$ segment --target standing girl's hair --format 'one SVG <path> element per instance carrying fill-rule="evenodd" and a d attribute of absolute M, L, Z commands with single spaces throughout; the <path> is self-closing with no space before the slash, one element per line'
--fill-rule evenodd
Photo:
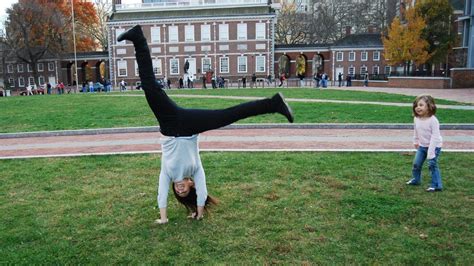
<path fill-rule="evenodd" d="M 416 97 L 414 103 L 413 101 L 412 111 L 414 116 L 417 117 L 419 117 L 418 116 L 415 110 L 417 106 L 419 101 L 422 100 L 427 104 L 428 110 L 428 116 L 432 116 L 436 114 L 436 110 L 437 110 L 434 98 L 430 95 L 426 94 L 423 94 Z"/>

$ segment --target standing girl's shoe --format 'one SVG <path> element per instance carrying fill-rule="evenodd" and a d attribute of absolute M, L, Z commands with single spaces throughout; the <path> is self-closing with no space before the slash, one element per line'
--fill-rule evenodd
<path fill-rule="evenodd" d="M 417 150 L 413 163 L 412 175 L 412 179 L 407 182 L 408 185 L 416 185 L 421 183 L 421 174 L 422 166 L 425 160 L 428 159 L 428 164 L 431 177 L 431 184 L 426 191 L 431 192 L 442 191 L 443 188 L 440 171 L 438 167 L 438 160 L 441 153 L 442 141 L 439 122 L 435 115 L 436 111 L 436 106 L 433 97 L 429 95 L 419 95 L 415 100 L 413 104 L 414 126 L 414 145 Z"/>

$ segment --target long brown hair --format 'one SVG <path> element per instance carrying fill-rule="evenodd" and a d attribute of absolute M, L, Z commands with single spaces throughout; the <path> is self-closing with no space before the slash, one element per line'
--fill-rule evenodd
<path fill-rule="evenodd" d="M 421 100 L 425 101 L 426 104 L 428 109 L 428 116 L 432 116 L 436 114 L 436 106 L 434 98 L 430 95 L 426 94 L 422 94 L 418 96 L 417 96 L 414 102 L 413 103 L 412 111 L 414 116 L 418 117 L 415 110 L 419 101 Z"/>
<path fill-rule="evenodd" d="M 184 197 L 179 196 L 176 191 L 174 185 L 172 185 L 173 192 L 177 200 L 186 207 L 187 210 L 191 212 L 197 212 L 197 197 L 196 190 L 194 186 L 190 187 L 190 189 L 188 195 Z M 207 213 L 209 208 L 213 205 L 217 205 L 219 201 L 218 200 L 217 198 L 208 195 L 205 204 L 204 209 Z"/>

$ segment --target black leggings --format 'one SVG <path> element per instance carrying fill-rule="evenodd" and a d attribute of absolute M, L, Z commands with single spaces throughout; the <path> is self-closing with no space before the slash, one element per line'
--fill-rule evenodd
<path fill-rule="evenodd" d="M 161 134 L 168 136 L 189 136 L 228 125 L 245 118 L 262 114 L 273 113 L 277 111 L 275 100 L 269 98 L 247 102 L 229 108 L 216 110 L 196 109 L 188 109 L 180 107 L 173 101 L 168 96 L 162 88 L 163 86 L 156 81 L 153 71 L 152 61 L 146 39 L 143 37 L 137 40 L 133 40 L 142 87 L 149 105 L 159 122 Z"/>

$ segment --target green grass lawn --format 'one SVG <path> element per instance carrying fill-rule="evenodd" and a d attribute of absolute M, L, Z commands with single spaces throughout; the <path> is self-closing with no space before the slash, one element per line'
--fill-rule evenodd
<path fill-rule="evenodd" d="M 100 156 L 0 161 L 1 182 L 0 191 L 0 264 L 73 264 L 155 264 L 235 264 L 250 265 L 275 264 L 409 264 L 444 265 L 448 264 L 469 265 L 474 261 L 474 216 L 472 206 L 474 193 L 473 154 L 443 153 L 440 163 L 445 189 L 439 193 L 424 193 L 429 180 L 426 168 L 422 187 L 408 187 L 404 183 L 410 176 L 413 154 L 385 153 L 211 153 L 202 153 L 210 194 L 219 198 L 221 202 L 203 221 L 188 221 L 184 210 L 170 195 L 169 202 L 169 224 L 161 226 L 152 223 L 159 216 L 156 207 L 156 190 L 160 155 Z"/>
<path fill-rule="evenodd" d="M 0 133 L 54 130 L 100 128 L 147 126 L 153 126 L 157 125 L 156 119 L 150 110 L 144 97 L 128 93 L 128 97 L 115 97 L 102 94 L 86 95 L 62 95 L 23 97 L 11 97 L 0 99 Z M 290 104 L 294 110 L 296 123 L 412 123 L 411 107 L 404 107 L 358 104 L 318 103 L 291 102 Z M 387 94 L 360 92 L 328 91 L 316 92 L 324 96 L 310 96 L 316 90 L 302 89 L 288 89 L 283 91 L 288 98 L 322 98 L 341 99 L 342 95 L 355 99 L 367 101 L 374 101 L 379 97 L 402 102 L 407 101 L 403 96 Z M 242 100 L 189 98 L 183 98 L 175 97 L 174 99 L 180 106 L 196 108 L 223 108 L 243 102 Z M 439 109 L 437 115 L 441 123 L 474 123 L 474 111 L 443 109 Z M 236 90 L 214 90 L 209 92 L 234 94 L 242 96 L 252 96 L 271 97 L 275 91 L 271 89 L 263 90 Z M 240 121 L 239 123 L 287 123 L 281 115 L 265 115 Z M 186 93 L 209 93 L 205 90 L 192 91 L 187 90 Z M 177 90 L 169 92 L 173 94 L 182 92 Z"/>

